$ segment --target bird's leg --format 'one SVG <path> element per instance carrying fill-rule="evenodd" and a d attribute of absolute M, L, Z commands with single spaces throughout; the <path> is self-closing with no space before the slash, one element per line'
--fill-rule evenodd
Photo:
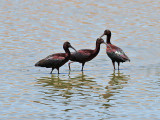
<path fill-rule="evenodd" d="M 120 62 L 118 62 L 118 69 L 119 71 Z"/>
<path fill-rule="evenodd" d="M 59 68 L 57 68 L 58 72 L 59 75 Z"/>
<path fill-rule="evenodd" d="M 51 72 L 55 69 L 53 67 L 50 73 L 51 74 L 53 73 Z"/>
<path fill-rule="evenodd" d="M 70 64 L 74 62 L 73 61 L 68 63 L 69 69 L 69 71 L 71 71 Z"/>
<path fill-rule="evenodd" d="M 112 61 L 112 63 L 115 71 L 115 61 Z"/>
<path fill-rule="evenodd" d="M 81 71 L 83 71 L 83 66 L 84 68 L 85 63 L 82 63 L 82 67 Z"/>

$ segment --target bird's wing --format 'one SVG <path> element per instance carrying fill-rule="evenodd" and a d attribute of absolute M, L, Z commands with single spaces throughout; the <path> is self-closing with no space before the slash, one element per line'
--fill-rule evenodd
<path fill-rule="evenodd" d="M 88 57 L 92 54 L 93 50 L 87 49 L 83 49 L 79 50 L 76 52 L 71 53 L 71 60 L 74 61 L 79 61 L 80 62 L 85 60 L 89 58 Z"/>
<path fill-rule="evenodd" d="M 56 65 L 59 65 L 65 58 L 65 53 L 57 53 L 59 54 L 54 54 L 50 55 L 36 63 L 36 66 L 47 67 L 52 67 Z"/>
<path fill-rule="evenodd" d="M 66 55 L 65 53 L 56 53 L 58 54 L 53 54 L 46 57 L 45 59 L 48 60 L 61 60 L 65 59 Z"/>
<path fill-rule="evenodd" d="M 117 47 L 117 49 L 114 49 L 114 53 L 118 56 L 122 58 L 121 59 L 125 60 L 123 61 L 129 60 L 130 62 L 130 59 L 128 57 L 121 48 Z"/>
<path fill-rule="evenodd" d="M 80 49 L 82 50 L 77 51 L 83 55 L 88 56 L 90 56 L 92 54 L 93 50 L 87 49 Z"/>

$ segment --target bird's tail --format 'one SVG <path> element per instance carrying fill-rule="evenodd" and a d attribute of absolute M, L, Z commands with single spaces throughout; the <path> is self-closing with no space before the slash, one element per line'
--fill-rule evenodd
<path fill-rule="evenodd" d="M 130 62 L 130 59 L 129 58 L 126 60 Z"/>
<path fill-rule="evenodd" d="M 128 61 L 130 62 L 130 58 Z"/>
<path fill-rule="evenodd" d="M 38 61 L 35 65 L 36 67 L 40 66 L 39 62 Z"/>
<path fill-rule="evenodd" d="M 37 67 L 44 67 L 43 60 L 43 59 L 39 61 L 34 65 Z"/>

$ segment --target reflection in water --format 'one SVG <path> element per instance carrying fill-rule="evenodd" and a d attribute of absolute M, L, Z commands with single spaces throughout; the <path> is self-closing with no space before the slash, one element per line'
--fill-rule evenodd
<path fill-rule="evenodd" d="M 59 94 L 59 96 L 62 96 L 66 98 L 69 98 L 72 93 L 68 91 L 71 89 L 72 89 L 73 85 L 65 80 L 59 78 L 59 76 L 57 76 L 57 77 L 52 74 L 51 77 L 41 77 L 40 79 L 36 79 L 38 80 L 37 82 L 40 86 L 48 88 L 47 91 L 48 89 L 47 93 L 45 90 L 45 94 L 46 94 L 50 95 L 47 97 L 52 97 L 53 95 L 54 93 L 55 95 L 55 91 L 59 91 L 60 89 L 64 91 L 60 93 L 62 94 Z"/>
<path fill-rule="evenodd" d="M 94 78 L 89 78 L 85 75 L 83 73 L 81 74 L 77 75 L 79 76 L 71 77 L 69 75 L 69 80 L 68 78 L 66 79 L 61 79 L 58 75 L 57 77 L 53 75 L 50 77 L 41 77 L 40 79 L 36 79 L 39 81 L 37 81 L 38 85 L 42 86 L 43 87 L 47 88 L 48 92 L 47 90 L 47 93 L 45 89 L 45 94 L 46 94 L 50 95 L 48 97 L 56 96 L 60 96 L 65 98 L 67 99 L 73 96 L 71 95 L 75 93 L 75 88 L 76 90 L 77 88 L 76 92 L 79 92 L 76 94 L 82 95 L 83 97 L 84 93 L 83 91 L 86 91 L 87 89 L 91 89 L 93 84 L 95 84 L 95 82 L 91 80 Z"/>
<path fill-rule="evenodd" d="M 72 86 L 68 83 L 65 83 L 64 80 L 60 79 L 58 74 L 57 78 L 56 76 L 53 75 L 55 74 L 52 74 L 51 77 L 41 77 L 40 79 L 36 79 L 38 80 L 38 84 L 40 84 L 44 87 L 51 86 L 49 87 L 53 86 L 55 88 L 60 89 L 64 89 L 65 88 L 70 89 L 69 85 L 70 86 Z"/>
<path fill-rule="evenodd" d="M 104 93 L 103 96 L 106 100 L 107 98 L 109 102 L 111 99 L 108 99 L 116 93 L 120 93 L 119 92 L 118 90 L 123 88 L 125 83 L 126 85 L 127 83 L 127 82 L 130 78 L 130 76 L 128 75 L 124 75 L 122 72 L 121 74 L 119 70 L 118 73 L 115 73 L 115 71 L 109 76 L 110 78 L 109 85 L 107 86 L 106 87 L 107 90 L 105 95 Z"/>

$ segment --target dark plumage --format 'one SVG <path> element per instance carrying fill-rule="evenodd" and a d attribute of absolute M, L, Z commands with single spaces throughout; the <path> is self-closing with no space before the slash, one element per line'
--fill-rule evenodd
<path fill-rule="evenodd" d="M 114 69 L 115 69 L 115 62 L 119 63 L 118 64 L 118 69 L 119 71 L 120 62 L 122 62 L 122 63 L 127 61 L 131 61 L 130 60 L 126 54 L 124 53 L 122 49 L 110 43 L 112 42 L 110 42 L 111 36 L 111 31 L 109 30 L 105 30 L 104 33 L 100 38 L 104 36 L 105 34 L 107 36 L 106 40 L 107 44 L 107 47 L 106 52 L 109 57 L 112 61 Z"/>
<path fill-rule="evenodd" d="M 50 55 L 36 63 L 35 66 L 50 68 L 52 68 L 51 72 L 50 72 L 52 75 L 52 71 L 56 68 L 58 71 L 58 75 L 59 73 L 59 68 L 65 64 L 67 61 L 68 63 L 68 61 L 70 57 L 70 53 L 69 48 L 71 48 L 75 50 L 76 51 L 71 45 L 69 42 L 65 42 L 63 45 L 63 49 L 65 50 L 65 53 L 58 53 Z"/>
<path fill-rule="evenodd" d="M 73 61 L 68 63 L 69 67 L 69 71 L 70 69 L 70 64 L 73 62 L 77 62 L 82 63 L 82 70 L 83 72 L 83 68 L 85 64 L 85 63 L 91 60 L 95 57 L 96 57 L 100 50 L 100 44 L 102 43 L 106 44 L 102 38 L 98 38 L 96 42 L 96 48 L 94 50 L 88 49 L 83 49 L 79 50 L 76 52 L 71 53 L 70 60 Z"/>

